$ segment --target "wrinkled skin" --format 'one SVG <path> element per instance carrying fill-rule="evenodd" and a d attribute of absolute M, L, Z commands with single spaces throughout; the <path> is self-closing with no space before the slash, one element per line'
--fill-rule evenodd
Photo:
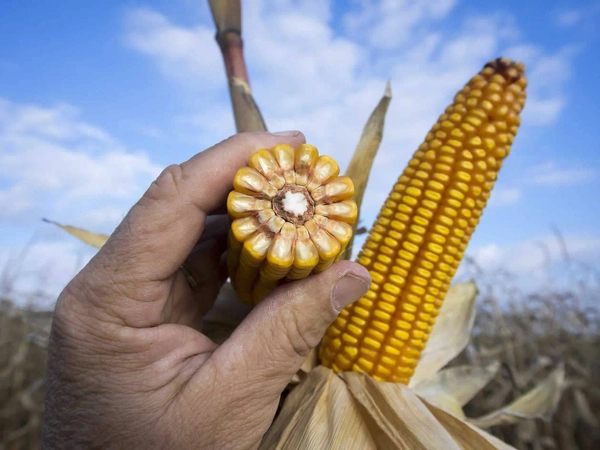
<path fill-rule="evenodd" d="M 221 211 L 235 174 L 253 151 L 285 142 L 297 147 L 305 138 L 299 131 L 284 134 L 252 133 L 236 135 L 180 164 L 167 167 L 130 211 L 103 248 L 69 284 L 57 301 L 49 350 L 46 411 L 43 438 L 44 448 L 211 449 L 256 448 L 273 419 L 282 391 L 343 306 L 363 296 L 371 282 L 367 270 L 349 261 L 339 262 L 321 274 L 280 287 L 245 318 L 228 340 L 218 346 L 199 331 L 203 315 L 210 309 L 226 275 L 222 265 L 227 227 L 226 217 L 210 214 Z M 193 291 L 178 266 L 184 262 L 199 284 Z"/>

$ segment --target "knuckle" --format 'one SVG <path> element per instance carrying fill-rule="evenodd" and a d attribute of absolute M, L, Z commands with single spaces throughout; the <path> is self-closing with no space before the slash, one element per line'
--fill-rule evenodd
<path fill-rule="evenodd" d="M 290 348 L 290 352 L 295 356 L 307 357 L 312 349 L 316 347 L 320 341 L 322 335 L 319 324 L 310 317 L 306 317 L 306 312 L 289 311 L 281 317 L 282 323 L 282 327 L 285 331 Z"/>
<path fill-rule="evenodd" d="M 172 198 L 174 196 L 180 195 L 182 191 L 181 186 L 183 183 L 185 176 L 182 166 L 179 164 L 173 164 L 166 167 L 151 185 L 142 198 L 153 201 L 158 201 Z"/>

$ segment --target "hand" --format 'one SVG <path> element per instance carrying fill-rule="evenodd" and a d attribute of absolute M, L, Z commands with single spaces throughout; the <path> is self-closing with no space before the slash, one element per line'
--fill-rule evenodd
<path fill-rule="evenodd" d="M 250 133 L 236 135 L 180 164 L 167 167 L 130 211 L 102 249 L 68 285 L 57 301 L 48 355 L 47 401 L 43 438 L 45 448 L 123 448 L 134 449 L 174 448 L 256 449 L 273 419 L 281 393 L 341 309 L 364 294 L 370 285 L 369 273 L 360 265 L 347 261 L 339 262 L 321 274 L 282 286 L 252 311 L 220 347 L 199 331 L 202 317 L 209 310 L 226 276 L 221 263 L 227 224 L 223 217 L 209 215 L 222 209 L 236 171 L 243 166 L 253 151 L 286 142 L 295 147 L 305 141 L 300 132 L 282 134 Z M 192 290 L 179 268 L 183 261 L 199 284 Z"/>

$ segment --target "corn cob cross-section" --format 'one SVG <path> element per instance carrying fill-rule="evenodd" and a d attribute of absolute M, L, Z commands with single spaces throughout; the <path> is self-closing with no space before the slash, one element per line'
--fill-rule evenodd
<path fill-rule="evenodd" d="M 350 178 L 339 175 L 339 166 L 331 157 L 318 154 L 318 150 L 312 145 L 304 144 L 295 149 L 288 145 L 282 144 L 269 150 L 261 149 L 250 157 L 248 166 L 238 170 L 234 180 L 234 189 L 228 197 L 227 206 L 232 222 L 229 235 L 228 269 L 232 283 L 241 299 L 250 304 L 256 304 L 269 294 L 281 282 L 306 278 L 309 274 L 323 271 L 341 256 L 352 235 L 352 228 L 357 216 L 357 207 L 353 200 L 354 188 Z"/>
<path fill-rule="evenodd" d="M 520 123 L 520 112 L 524 106 L 526 82 L 523 64 L 500 58 L 489 63 L 456 94 L 454 101 L 440 117 L 399 178 L 382 208 L 358 257 L 358 262 L 370 270 L 373 282 L 369 291 L 363 298 L 346 308 L 328 330 L 320 349 L 321 362 L 335 371 L 364 371 L 381 380 L 408 383 L 420 358 L 453 276 L 456 272 L 472 233 L 479 221 L 504 159 L 508 154 Z"/>

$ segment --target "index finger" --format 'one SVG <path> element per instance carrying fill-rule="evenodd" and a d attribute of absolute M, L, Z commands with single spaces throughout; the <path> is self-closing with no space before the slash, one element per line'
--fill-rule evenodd
<path fill-rule="evenodd" d="M 238 169 L 246 164 L 251 154 L 262 148 L 270 148 L 281 143 L 286 143 L 295 147 L 305 142 L 305 136 L 298 131 L 275 134 L 263 132 L 237 134 L 198 154 L 182 164 L 167 167 L 152 184 L 143 196 L 132 208 L 115 232 L 116 238 L 108 241 L 106 250 L 113 250 L 118 263 L 125 264 L 129 261 L 136 261 L 134 273 L 142 275 L 148 281 L 164 280 L 173 274 L 184 261 L 201 235 L 208 214 L 223 204 L 232 186 L 232 181 Z"/>

